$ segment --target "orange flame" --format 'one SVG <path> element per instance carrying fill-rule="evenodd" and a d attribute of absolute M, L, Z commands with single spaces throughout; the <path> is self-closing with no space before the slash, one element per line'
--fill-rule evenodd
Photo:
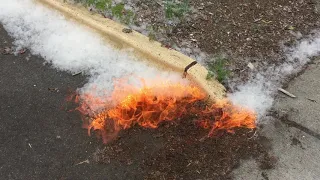
<path fill-rule="evenodd" d="M 236 127 L 255 128 L 255 123 L 256 117 L 255 113 L 247 109 L 235 106 L 228 100 L 218 100 L 211 106 L 196 106 L 196 102 L 204 101 L 206 97 L 205 93 L 197 87 L 192 85 L 185 85 L 178 83 L 174 84 L 170 83 L 160 83 L 151 87 L 143 86 L 140 90 L 132 86 L 121 84 L 121 82 L 116 85 L 110 99 L 118 104 L 114 106 L 106 105 L 105 100 L 90 94 L 84 94 L 80 96 L 81 102 L 79 102 L 79 96 L 75 100 L 81 104 L 77 109 L 81 112 L 87 125 L 89 135 L 91 129 L 98 130 L 101 134 L 105 143 L 116 136 L 119 131 L 123 129 L 127 129 L 135 125 L 137 125 L 148 128 L 157 128 L 159 124 L 165 121 L 172 121 L 191 114 L 198 114 L 198 124 L 205 129 L 210 129 L 208 136 L 212 136 L 218 129 L 224 129 L 230 132 Z M 92 107 L 99 107 L 103 107 L 98 113 L 94 111 Z"/>
<path fill-rule="evenodd" d="M 226 99 L 222 99 L 224 100 L 216 100 L 216 101 L 211 107 L 207 107 L 205 111 L 202 111 L 202 120 L 199 121 L 203 124 L 205 124 L 201 126 L 205 128 L 209 126 L 211 129 L 208 135 L 208 136 L 212 136 L 217 131 L 215 130 L 222 129 L 226 130 L 229 132 L 233 132 L 232 128 L 233 129 L 237 127 L 249 128 L 252 129 L 256 127 L 256 114 L 252 111 L 243 107 L 234 105 L 229 101 Z M 214 118 L 214 120 L 211 119 L 212 115 Z"/>

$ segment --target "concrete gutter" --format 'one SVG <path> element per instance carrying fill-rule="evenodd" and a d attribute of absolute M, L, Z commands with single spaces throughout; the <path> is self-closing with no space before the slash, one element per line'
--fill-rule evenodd
<path fill-rule="evenodd" d="M 172 71 L 181 72 L 181 76 L 187 66 L 195 60 L 174 50 L 171 50 L 161 46 L 161 43 L 149 41 L 149 38 L 135 31 L 131 33 L 125 33 L 121 31 L 126 27 L 123 25 L 97 14 L 93 14 L 85 8 L 67 3 L 62 0 L 35 0 L 51 9 L 56 9 L 67 17 L 75 20 L 101 34 L 107 44 L 112 44 L 116 49 L 132 48 L 134 49 L 133 54 L 141 60 L 145 60 L 155 65 L 157 68 Z M 205 67 L 201 66 L 199 63 L 189 68 L 187 78 L 199 85 L 211 98 L 213 101 L 215 98 L 222 99 L 225 95 L 225 87 L 215 80 L 206 80 L 206 76 L 208 72 Z"/>

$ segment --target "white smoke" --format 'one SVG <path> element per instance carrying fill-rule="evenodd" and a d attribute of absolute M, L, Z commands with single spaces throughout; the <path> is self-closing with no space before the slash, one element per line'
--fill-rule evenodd
<path fill-rule="evenodd" d="M 104 95 L 113 89 L 113 83 L 115 78 L 138 76 L 138 77 L 155 78 L 178 82 L 182 81 L 181 76 L 173 73 L 165 72 L 160 71 L 146 64 L 136 60 L 134 57 L 130 57 L 128 52 L 116 50 L 103 42 L 100 36 L 81 26 L 71 21 L 65 19 L 65 17 L 54 11 L 35 3 L 31 0 L 0 0 L 0 22 L 9 33 L 15 40 L 13 44 L 19 48 L 26 48 L 30 49 L 31 53 L 42 57 L 55 68 L 72 73 L 82 72 L 89 75 L 89 82 L 80 90 L 83 93 L 94 88 L 97 95 Z M 145 83 L 153 83 L 150 80 Z M 105 90 L 110 90 L 106 93 Z"/>
<path fill-rule="evenodd" d="M 236 104 L 242 105 L 254 110 L 258 113 L 259 119 L 264 116 L 273 103 L 275 92 L 276 94 L 277 90 L 286 79 L 290 75 L 300 72 L 303 67 L 310 61 L 310 58 L 320 55 L 320 33 L 314 32 L 312 33 L 314 34 L 298 42 L 298 44 L 290 48 L 283 48 L 286 53 L 286 58 L 284 62 L 277 66 L 275 65 L 265 68 L 261 70 L 246 83 L 241 85 L 237 86 L 237 91 L 229 95 L 230 99 Z"/>
<path fill-rule="evenodd" d="M 96 92 L 106 94 L 105 89 L 112 91 L 113 85 L 113 79 L 122 77 L 136 75 L 140 77 L 147 77 L 151 79 L 155 77 L 165 80 L 170 80 L 176 82 L 181 81 L 180 75 L 167 72 L 161 72 L 145 64 L 140 62 L 129 56 L 127 52 L 115 50 L 108 45 L 104 44 L 100 37 L 84 27 L 78 25 L 74 22 L 68 21 L 60 14 L 36 4 L 31 0 L 0 0 L 0 22 L 13 38 L 15 39 L 14 44 L 19 48 L 28 48 L 33 54 L 41 56 L 55 68 L 73 73 L 82 72 L 90 76 L 89 81 L 81 90 L 82 93 L 95 88 Z M 272 66 L 261 71 L 248 82 L 244 84 L 237 86 L 238 91 L 228 95 L 234 103 L 246 106 L 256 111 L 261 118 L 272 105 L 274 95 L 283 80 L 289 75 L 293 73 L 297 73 L 312 57 L 320 55 L 320 37 L 319 33 L 315 33 L 307 39 L 301 41 L 294 48 L 286 49 L 287 55 L 286 61 L 279 66 Z M 151 81 L 146 83 L 153 83 Z"/>

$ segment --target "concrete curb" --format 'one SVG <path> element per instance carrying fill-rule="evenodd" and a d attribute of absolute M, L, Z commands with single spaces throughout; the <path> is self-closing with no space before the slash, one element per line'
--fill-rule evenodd
<path fill-rule="evenodd" d="M 102 35 L 107 43 L 112 45 L 116 48 L 120 49 L 125 48 L 134 48 L 133 54 L 140 59 L 147 60 L 155 65 L 160 69 L 164 69 L 183 73 L 186 67 L 195 60 L 174 50 L 170 50 L 164 47 L 163 48 L 159 42 L 153 42 L 149 41 L 149 38 L 137 32 L 127 33 L 122 32 L 125 26 L 96 14 L 93 14 L 84 8 L 71 5 L 61 0 L 35 0 L 52 9 L 55 9 L 59 11 L 69 18 L 74 19 L 80 23 L 89 27 Z M 196 64 L 189 69 L 187 78 L 196 83 L 210 96 L 213 101 L 215 98 L 222 99 L 225 95 L 225 87 L 215 80 L 206 81 L 207 70 L 199 64 Z"/>

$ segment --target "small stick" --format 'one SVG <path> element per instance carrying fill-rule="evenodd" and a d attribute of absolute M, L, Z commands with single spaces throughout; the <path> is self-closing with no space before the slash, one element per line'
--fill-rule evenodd
<path fill-rule="evenodd" d="M 257 131 L 255 131 L 253 135 L 249 138 L 247 139 L 251 139 L 256 136 Z"/>
<path fill-rule="evenodd" d="M 197 61 L 193 61 L 193 62 L 186 66 L 184 70 L 183 77 L 184 78 L 186 78 L 187 72 L 191 67 L 197 64 Z"/>
<path fill-rule="evenodd" d="M 290 97 L 295 98 L 296 96 L 289 92 L 281 88 L 278 88 L 279 91 L 285 94 Z"/>
<path fill-rule="evenodd" d="M 76 76 L 81 74 L 83 72 L 79 72 L 72 74 L 72 76 Z"/>
<path fill-rule="evenodd" d="M 75 165 L 75 166 L 80 165 L 85 163 L 89 164 L 90 162 L 88 159 L 87 160 L 80 162 L 76 164 Z"/>
<path fill-rule="evenodd" d="M 207 135 L 199 139 L 200 142 L 204 142 L 205 140 L 209 138 L 209 136 Z"/>

